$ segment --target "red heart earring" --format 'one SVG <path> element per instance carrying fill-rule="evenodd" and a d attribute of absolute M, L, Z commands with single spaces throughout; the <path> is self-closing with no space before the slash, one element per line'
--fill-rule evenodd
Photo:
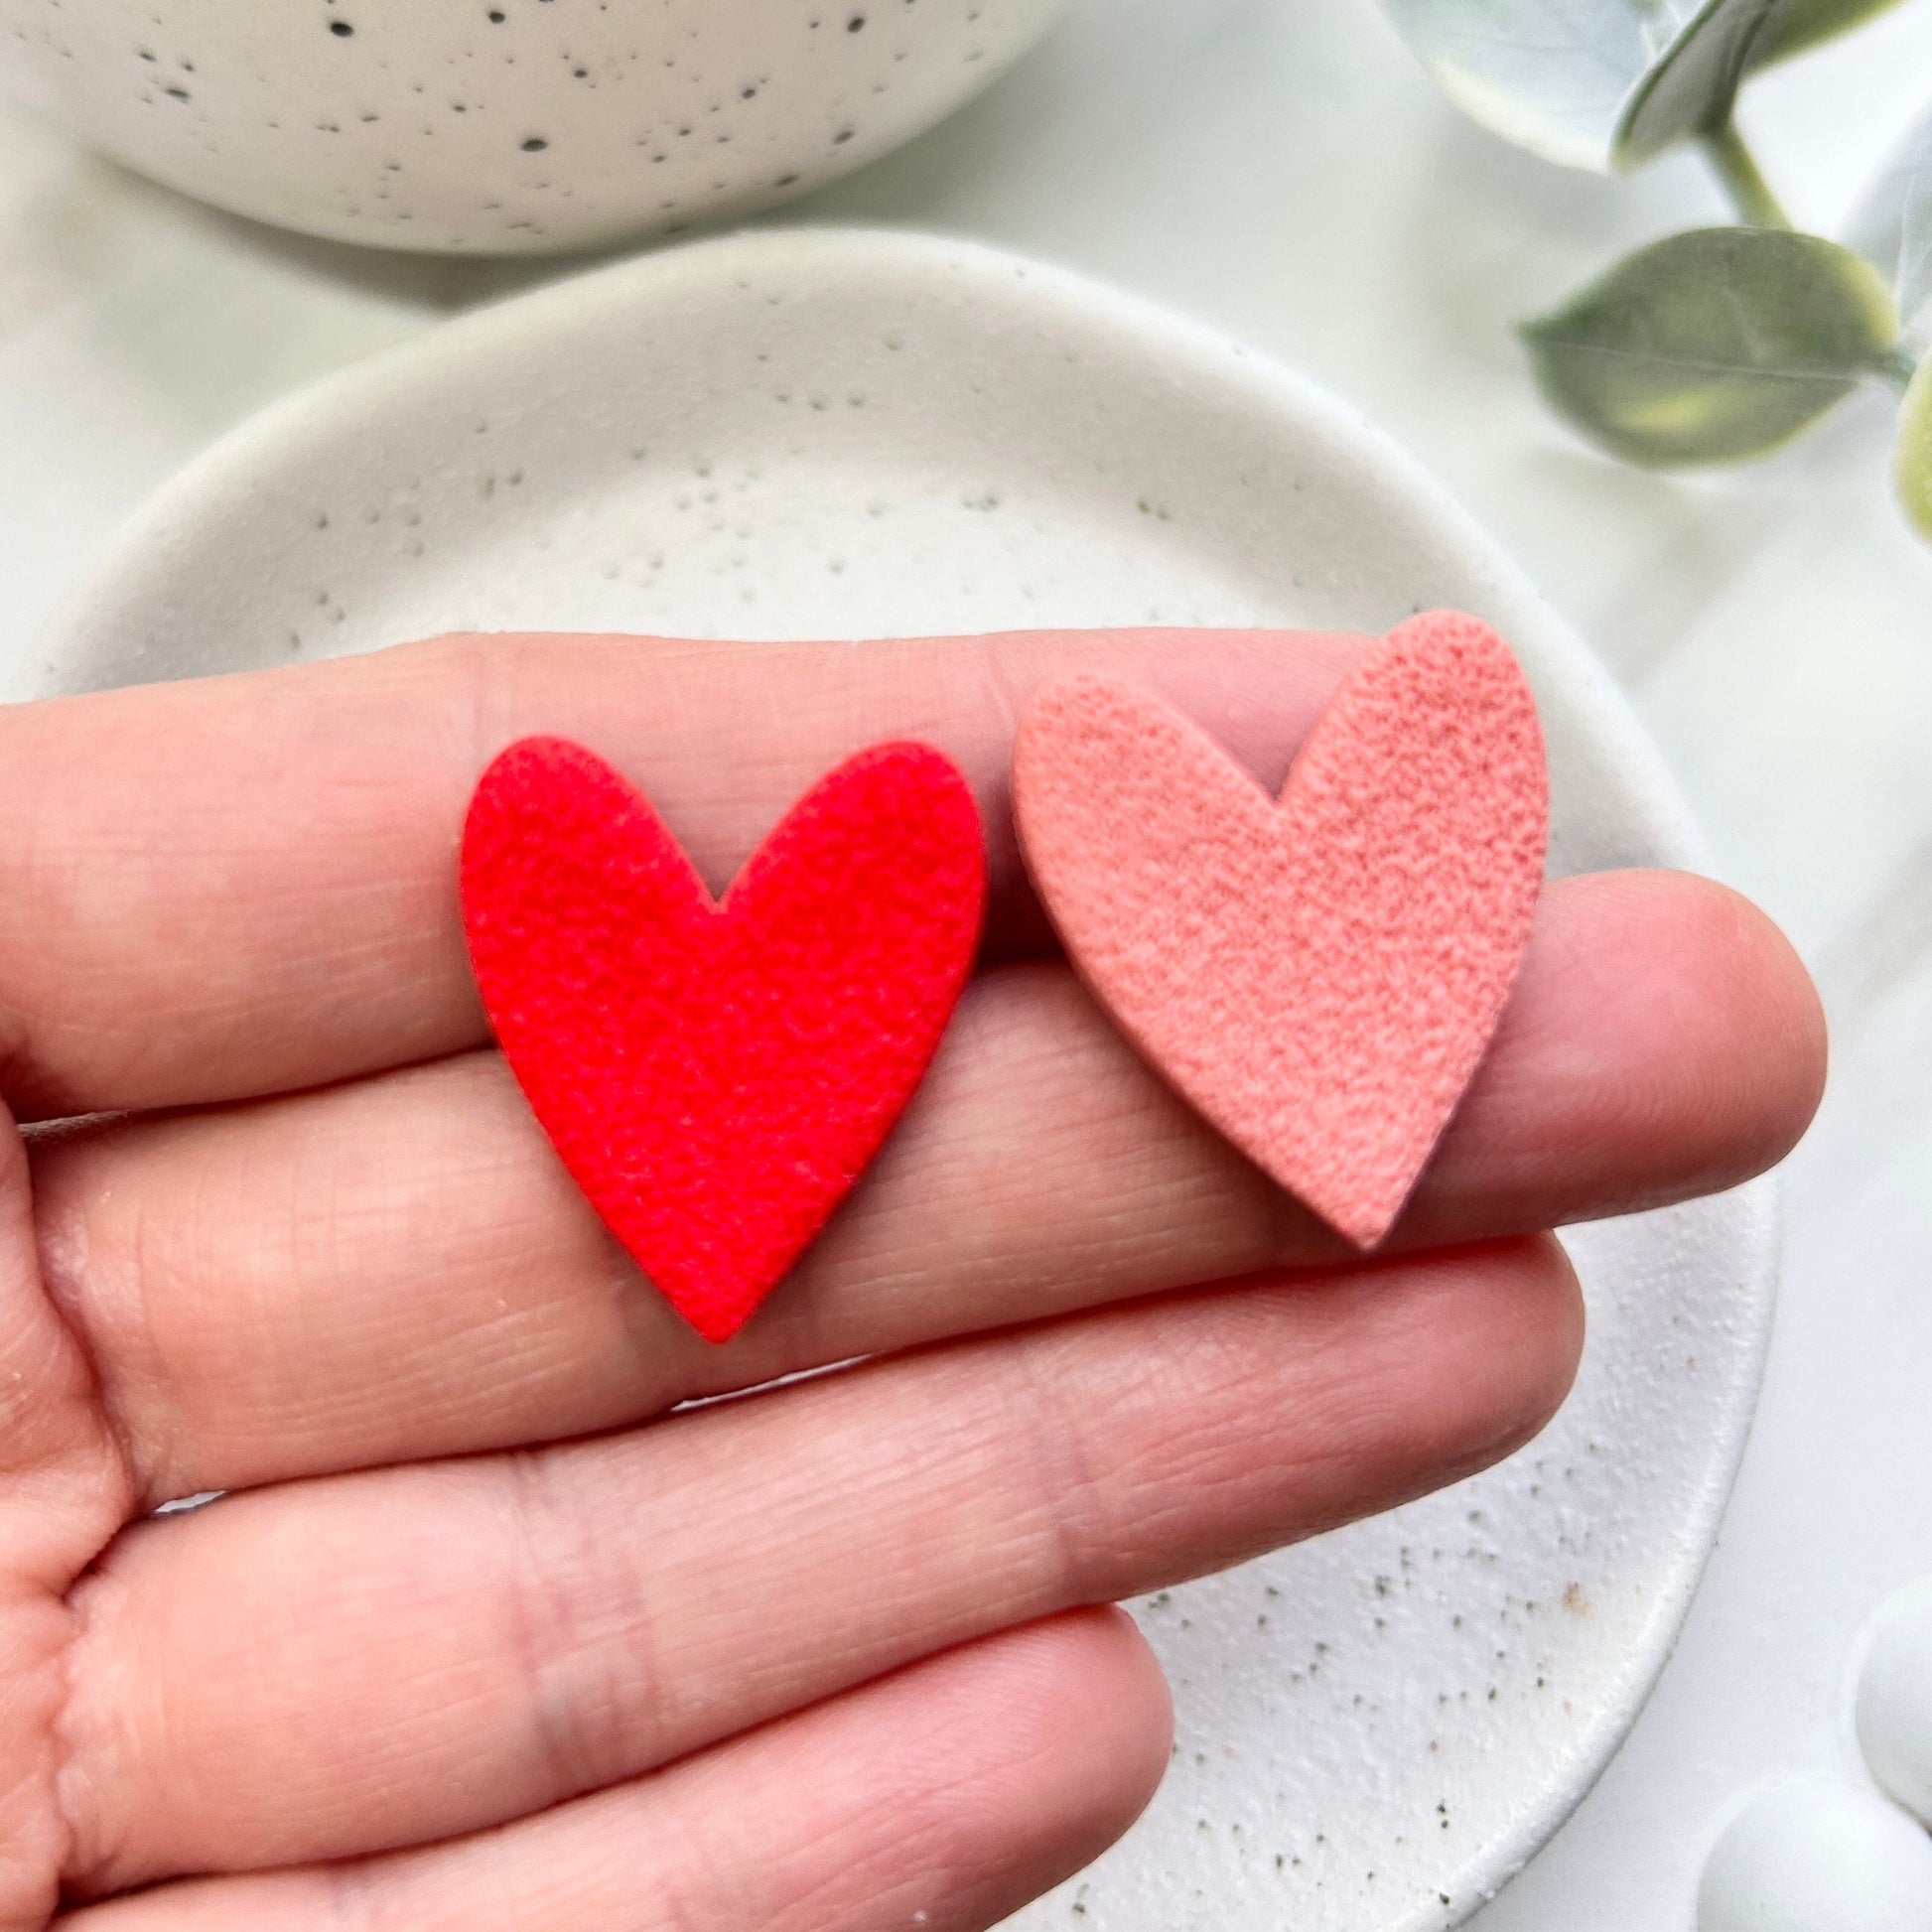
<path fill-rule="evenodd" d="M 1025 718 L 1015 758 L 1015 806 L 1026 859 L 1076 968 L 1139 1049 L 1233 1144 L 1360 1248 L 1380 1243 L 1406 1200 L 1490 1040 L 1529 938 L 1547 844 L 1547 775 L 1534 699 L 1507 645 L 1475 619 L 1441 612 L 1404 624 L 1366 657 L 1317 723 L 1276 801 L 1189 722 L 1150 694 L 1095 678 L 1049 689 Z"/>
<path fill-rule="evenodd" d="M 936 750 L 895 743 L 866 750 L 820 781 L 786 817 L 717 901 L 644 796 L 589 751 L 557 739 L 513 744 L 485 771 L 470 807 L 462 851 L 462 899 L 470 951 L 489 1022 L 537 1119 L 598 1213 L 673 1307 L 709 1341 L 728 1340 L 783 1277 L 872 1160 L 924 1074 L 969 974 L 982 922 L 987 878 L 980 821 L 968 782 Z"/>

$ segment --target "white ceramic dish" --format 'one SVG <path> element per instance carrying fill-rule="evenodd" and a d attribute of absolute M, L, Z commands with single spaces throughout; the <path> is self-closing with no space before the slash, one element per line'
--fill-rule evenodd
<path fill-rule="evenodd" d="M 1485 538 L 1384 438 L 1306 383 L 1194 328 L 1080 280 L 963 244 L 879 234 L 791 232 L 720 240 L 611 269 L 469 319 L 267 412 L 204 459 L 158 501 L 33 672 L 39 691 L 69 690 L 352 651 L 459 625 L 857 636 L 1042 624 L 1291 622 L 1380 627 L 1435 603 L 1472 608 L 1511 635 L 1540 690 L 1552 748 L 1559 869 L 1697 861 L 1680 805 L 1601 671 Z M 1524 1862 L 1583 1794 L 1628 1725 L 1667 1654 L 1711 1545 L 1752 1409 L 1770 1307 L 1776 1232 L 1763 1187 L 1579 1234 L 1593 1330 L 1577 1396 L 1547 1436 L 1504 1467 L 1442 1496 L 1142 1606 L 1177 1688 L 1182 1741 L 1162 1799 L 1129 1843 L 1022 1923 L 1141 1932 L 1398 1932 L 1457 1923 Z"/>
<path fill-rule="evenodd" d="M 162 182 L 233 210 L 319 235 L 394 248 L 508 254 L 580 248 L 646 230 L 674 229 L 808 192 L 927 127 L 984 85 L 1044 29 L 1061 0 L 655 0 L 648 7 L 598 0 L 316 0 L 302 6 L 230 0 L 0 0 L 0 82 L 92 145 Z"/>

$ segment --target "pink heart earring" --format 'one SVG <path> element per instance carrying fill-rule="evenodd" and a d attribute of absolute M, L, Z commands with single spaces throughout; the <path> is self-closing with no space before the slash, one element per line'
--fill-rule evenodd
<path fill-rule="evenodd" d="M 1090 676 L 1051 686 L 1029 710 L 1016 744 L 1014 803 L 1026 860 L 1077 970 L 1141 1052 L 1232 1143 L 1360 1249 L 1379 1244 L 1405 1203 L 1488 1046 L 1528 943 L 1546 854 L 1549 787 L 1535 700 L 1508 646 L 1474 618 L 1438 612 L 1400 625 L 1347 679 L 1306 743 L 1276 801 L 1200 731 L 1149 692 Z"/>

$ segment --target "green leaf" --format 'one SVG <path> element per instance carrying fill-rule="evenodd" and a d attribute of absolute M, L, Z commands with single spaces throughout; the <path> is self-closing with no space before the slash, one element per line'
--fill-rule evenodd
<path fill-rule="evenodd" d="M 1739 81 L 1749 70 L 1853 26 L 1895 0 L 1384 0 L 1394 25 L 1445 90 L 1466 112 L 1502 137 L 1560 164 L 1607 173 L 1640 163 L 1666 146 L 1724 120 Z"/>
<path fill-rule="evenodd" d="M 1613 162 L 1619 169 L 1639 165 L 1672 144 L 1728 120 L 1735 94 L 1750 62 L 1753 46 L 1780 0 L 1713 0 L 1686 27 L 1635 87 L 1621 115 L 1613 143 Z"/>
<path fill-rule="evenodd" d="M 1846 242 L 1866 258 L 1891 282 L 1894 298 L 1907 327 L 1932 318 L 1932 112 L 1928 112 L 1907 134 L 1859 203 L 1846 228 Z"/>
<path fill-rule="evenodd" d="M 1703 8 L 1633 91 L 1617 130 L 1613 159 L 1618 167 L 1636 166 L 1672 144 L 1728 122 L 1737 89 L 1751 71 L 1842 34 L 1895 4 L 1899 0 L 1717 0 Z"/>
<path fill-rule="evenodd" d="M 1849 31 L 1898 4 L 1900 0 L 1782 0 L 1750 50 L 1750 65 L 1753 69 L 1786 59 Z"/>
<path fill-rule="evenodd" d="M 1829 240 L 1779 229 L 1716 228 L 1676 235 L 1633 254 L 1560 310 L 1523 327 L 1539 383 L 1553 408 L 1602 447 L 1635 464 L 1676 467 L 1741 460 L 1777 447 L 1845 395 L 1892 347 L 1898 323 L 1889 292 L 1870 264 Z"/>
<path fill-rule="evenodd" d="M 1932 542 L 1932 356 L 1922 360 L 1907 390 L 1902 407 L 1894 470 L 1894 483 L 1898 498 L 1913 526 Z"/>
<path fill-rule="evenodd" d="M 1618 137 L 1632 99 L 1706 12 L 1736 0 L 1384 0 L 1393 22 L 1441 85 L 1461 108 L 1504 138 L 1561 164 L 1608 173 L 1615 162 Z"/>

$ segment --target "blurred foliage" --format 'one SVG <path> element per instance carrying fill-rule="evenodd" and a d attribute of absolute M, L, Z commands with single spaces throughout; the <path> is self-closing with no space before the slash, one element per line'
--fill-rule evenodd
<path fill-rule="evenodd" d="M 1840 399 L 1886 353 L 1896 336 L 1896 317 L 1886 285 L 1870 264 L 1829 240 L 1783 230 L 1737 227 L 1701 230 L 1672 236 L 1629 257 L 1560 310 L 1523 328 L 1540 384 L 1552 405 L 1603 447 L 1633 463 L 1656 467 L 1735 461 L 1777 448 Z"/>
<path fill-rule="evenodd" d="M 1662 468 L 1743 461 L 1783 445 L 1872 374 L 1905 390 L 1895 471 L 1899 498 L 1917 527 L 1932 539 L 1932 378 L 1915 368 L 1910 345 L 1932 330 L 1932 114 L 1912 133 L 1862 203 L 1844 244 L 1794 231 L 1733 125 L 1736 93 L 1752 72 L 1867 22 L 1897 0 L 1384 0 L 1396 26 L 1449 96 L 1491 131 L 1554 162 L 1610 174 L 1639 165 L 1680 142 L 1700 144 L 1746 225 L 1682 233 L 1637 251 L 1567 303 L 1521 330 L 1537 380 L 1551 407 L 1600 447 L 1632 463 Z"/>
<path fill-rule="evenodd" d="M 1752 49 L 1749 66 L 1755 69 L 1795 56 L 1855 28 L 1898 4 L 1900 0 L 1783 0 Z"/>
<path fill-rule="evenodd" d="M 1895 488 L 1902 507 L 1920 533 L 1932 541 L 1932 357 L 1921 363 L 1907 390 L 1902 408 L 1894 471 Z"/>
<path fill-rule="evenodd" d="M 1614 139 L 1612 163 L 1620 169 L 1640 165 L 1669 146 L 1728 120 L 1737 90 L 1750 65 L 1753 48 L 1772 17 L 1780 11 L 1778 0 L 1714 0 L 1695 17 L 1649 70 L 1640 77 L 1622 111 Z"/>
<path fill-rule="evenodd" d="M 1862 199 L 1847 227 L 1846 240 L 1887 276 L 1907 330 L 1932 328 L 1932 113 L 1928 113 L 1907 135 Z"/>
<path fill-rule="evenodd" d="M 1608 172 L 1640 163 L 1671 143 L 1726 120 L 1738 83 L 1748 71 L 1852 28 L 1897 0 L 1386 0 L 1394 22 L 1444 88 L 1472 116 L 1510 141 L 1563 164 Z"/>

